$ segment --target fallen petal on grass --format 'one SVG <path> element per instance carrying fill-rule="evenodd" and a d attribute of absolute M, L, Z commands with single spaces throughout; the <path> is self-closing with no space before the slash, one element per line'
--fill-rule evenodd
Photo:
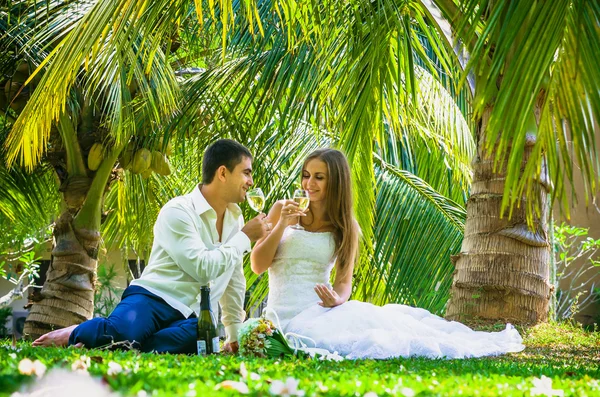
<path fill-rule="evenodd" d="M 46 371 L 46 367 L 43 363 L 38 360 L 33 361 L 27 358 L 25 358 L 19 362 L 18 367 L 19 373 L 30 376 L 35 375 L 38 377 L 42 377 Z"/>
<path fill-rule="evenodd" d="M 558 389 L 553 389 L 552 384 L 552 379 L 545 376 L 540 377 L 542 378 L 535 378 L 532 380 L 534 387 L 530 390 L 531 396 L 546 396 L 550 397 L 555 396 L 561 397 L 564 396 L 564 390 Z"/>
<path fill-rule="evenodd" d="M 299 380 L 291 377 L 288 377 L 285 382 L 278 380 L 273 381 L 270 388 L 270 393 L 275 395 L 287 397 L 290 396 L 304 396 L 305 392 L 302 390 L 298 389 Z"/>
<path fill-rule="evenodd" d="M 249 393 L 249 389 L 247 385 L 245 383 L 237 381 L 229 380 L 227 380 L 220 383 L 215 386 L 215 390 L 223 389 L 224 390 L 231 390 L 239 392 L 241 394 L 247 394 Z"/>

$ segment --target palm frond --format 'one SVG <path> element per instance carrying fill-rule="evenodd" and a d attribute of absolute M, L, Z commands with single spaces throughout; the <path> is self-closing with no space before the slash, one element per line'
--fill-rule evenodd
<path fill-rule="evenodd" d="M 595 197 L 598 190 L 597 180 L 600 175 L 599 143 L 596 139 L 600 120 L 600 94 L 598 87 L 600 72 L 597 66 L 600 61 L 600 33 L 598 29 L 600 22 L 600 5 L 593 2 L 580 2 L 569 8 L 566 18 L 566 30 L 551 73 L 547 96 L 540 118 L 539 135 L 540 144 L 531 156 L 534 161 L 548 159 L 535 169 L 526 169 L 525 174 L 545 174 L 543 168 L 547 165 L 554 186 L 553 197 L 562 201 L 562 209 L 569 215 L 569 193 L 565 187 L 567 180 L 573 187 L 575 179 L 574 170 L 578 167 L 583 177 L 585 189 L 584 197 L 587 204 L 590 197 Z M 528 188 L 529 181 L 522 181 L 512 185 L 521 191 Z"/>
<path fill-rule="evenodd" d="M 594 134 L 600 117 L 600 97 L 597 87 L 600 77 L 599 60 L 600 32 L 598 28 L 600 17 L 600 7 L 597 3 L 583 0 L 561 0 L 549 2 L 487 2 L 482 5 L 477 0 L 463 1 L 464 19 L 478 20 L 479 31 L 474 27 L 466 34 L 479 33 L 476 47 L 471 56 L 467 71 L 474 70 L 478 80 L 475 99 L 475 109 L 480 115 L 487 106 L 493 108 L 485 134 L 488 151 L 496 150 L 496 165 L 508 163 L 503 209 L 516 205 L 524 193 L 534 199 L 536 180 L 545 179 L 546 163 L 554 186 L 553 196 L 563 203 L 564 208 L 568 211 L 565 181 L 573 182 L 573 169 L 576 163 L 581 167 L 587 197 L 593 197 L 597 191 L 600 165 Z M 535 144 L 525 169 L 521 170 L 524 148 L 534 140 Z M 534 208 L 529 208 L 530 217 L 535 213 Z"/>
<path fill-rule="evenodd" d="M 449 256 L 458 253 L 462 240 L 466 213 L 463 207 L 441 195 L 421 179 L 408 172 L 378 161 L 377 174 L 378 188 L 376 206 L 374 253 L 367 271 L 361 273 L 369 276 L 361 280 L 362 290 L 358 290 L 358 299 L 368 299 L 380 304 L 391 302 L 407 304 L 425 308 L 435 313 L 442 313 L 447 300 L 452 279 L 452 264 Z"/>
<path fill-rule="evenodd" d="M 382 146 L 375 151 L 386 162 L 412 173 L 424 180 L 441 194 L 465 205 L 472 177 L 470 164 L 475 152 L 475 142 L 468 125 L 454 99 L 433 77 L 423 70 L 419 70 L 419 100 L 412 119 L 401 131 L 394 131 L 386 118 L 384 125 L 384 136 L 381 140 Z"/>
<path fill-rule="evenodd" d="M 460 110 L 468 113 L 468 107 L 456 108 L 457 97 L 464 98 L 450 78 L 456 72 L 445 60 L 446 52 L 441 60 L 428 44 L 427 35 L 435 34 L 422 16 L 420 25 L 406 20 L 407 11 L 385 2 L 380 4 L 389 14 L 379 13 L 363 2 L 364 12 L 346 17 L 344 25 L 332 24 L 305 41 L 294 41 L 267 18 L 263 19 L 264 35 L 257 38 L 247 29 L 236 30 L 236 35 L 231 38 L 229 56 L 225 63 L 193 78 L 186 90 L 188 105 L 182 112 L 182 121 L 189 126 L 197 125 L 207 120 L 221 128 L 257 134 L 274 118 L 282 123 L 281 129 L 294 131 L 297 125 L 309 121 L 312 125 L 339 132 L 339 146 L 350 158 L 357 195 L 357 213 L 364 237 L 362 263 L 370 262 L 369 245 L 376 241 L 372 236 L 375 212 L 375 177 L 373 173 L 373 146 L 386 147 L 389 139 L 412 143 L 411 147 L 400 147 L 400 151 L 414 157 L 413 167 L 430 179 L 445 193 L 464 203 L 470 180 L 469 164 L 474 151 L 474 143 Z M 252 303 L 259 302 L 266 292 L 267 283 L 263 278 L 254 291 Z M 361 287 L 368 284 L 361 282 L 368 274 L 356 274 Z M 437 120 L 438 116 L 450 117 L 446 124 Z M 369 272 L 369 265 L 363 265 L 357 270 Z M 324 32 L 336 32 L 327 40 Z M 419 74 L 415 72 L 415 63 L 421 65 Z M 452 166 L 459 167 L 457 172 L 447 171 Z M 249 285 L 255 277 L 248 271 Z M 317 42 L 324 47 L 318 48 L 311 46 Z M 247 119 L 249 123 L 239 124 L 240 119 Z M 347 12 L 342 6 L 340 13 Z"/>
<path fill-rule="evenodd" d="M 45 237 L 48 229 L 58 215 L 60 203 L 60 197 L 57 191 L 56 180 L 53 170 L 48 168 L 38 168 L 32 173 L 27 173 L 18 168 L 8 169 L 0 167 L 0 208 L 0 215 L 4 220 L 6 227 L 0 240 L 0 246 L 4 248 L 17 246 L 27 239 Z"/>
<path fill-rule="evenodd" d="M 147 3 L 128 3 L 121 8 L 115 8 L 119 2 L 96 2 L 72 28 L 63 40 L 54 47 L 38 68 L 38 72 L 49 65 L 40 82 L 43 89 L 36 89 L 16 122 L 5 144 L 8 150 L 7 159 L 9 164 L 17 160 L 30 169 L 39 162 L 47 144 L 52 123 L 58 120 L 67 105 L 67 100 L 75 84 L 81 84 L 84 95 L 103 106 L 105 124 L 117 144 L 127 141 L 135 131 L 134 113 L 128 105 L 131 100 L 129 86 L 133 80 L 138 86 L 138 93 L 144 102 L 143 109 L 150 125 L 159 125 L 177 109 L 178 89 L 172 72 L 159 46 L 166 26 L 157 32 L 139 24 L 135 30 L 132 22 L 146 18 L 156 21 L 157 13 L 143 13 Z M 48 30 L 39 32 L 32 38 L 41 40 L 32 44 L 30 48 L 45 47 L 48 36 L 55 30 L 55 24 L 71 22 L 72 15 L 63 12 L 56 14 L 52 24 L 41 24 Z M 178 13 L 170 7 L 167 12 Z"/>

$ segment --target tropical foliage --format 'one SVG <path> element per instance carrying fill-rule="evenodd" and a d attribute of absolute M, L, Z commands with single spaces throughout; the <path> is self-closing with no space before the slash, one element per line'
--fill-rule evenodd
<path fill-rule="evenodd" d="M 440 7 L 451 20 L 457 20 L 460 34 L 464 37 L 477 37 L 477 41 L 464 41 L 470 56 L 467 70 L 474 72 L 477 86 L 473 103 L 476 112 L 480 114 L 489 106 L 493 105 L 486 136 L 488 148 L 492 148 L 499 138 L 497 164 L 506 158 L 508 162 L 504 204 L 515 203 L 525 192 L 529 198 L 535 194 L 534 183 L 547 166 L 553 185 L 552 194 L 564 204 L 563 209 L 568 213 L 566 182 L 574 183 L 574 163 L 578 163 L 590 198 L 596 193 L 599 173 L 598 150 L 595 138 L 595 130 L 600 114 L 600 93 L 597 88 L 600 72 L 596 66 L 600 60 L 599 45 L 600 4 L 583 0 L 568 0 L 537 3 L 465 0 L 457 8 L 452 1 L 440 1 Z M 521 171 L 521 162 L 527 143 L 532 138 L 536 143 L 526 168 Z"/>
<path fill-rule="evenodd" d="M 105 192 L 120 176 L 115 167 L 117 157 L 130 139 L 132 171 L 148 174 L 147 169 L 153 164 L 153 172 L 169 173 L 163 153 L 149 151 L 154 148 L 153 134 L 132 136 L 131 125 L 152 123 L 157 112 L 151 110 L 156 103 L 156 89 L 168 94 L 174 89 L 178 89 L 174 76 L 160 53 L 151 68 L 157 75 L 147 81 L 138 63 L 126 67 L 124 59 L 135 59 L 145 44 L 141 40 L 123 56 L 115 53 L 110 45 L 95 48 L 102 53 L 111 52 L 106 61 L 117 72 L 109 86 L 96 86 L 97 74 L 104 70 L 104 65 L 94 63 L 87 73 L 87 64 L 79 71 L 63 105 L 56 108 L 58 120 L 49 119 L 37 126 L 46 133 L 25 138 L 28 145 L 36 140 L 45 153 L 31 162 L 26 153 L 14 148 L 23 144 L 22 138 L 14 134 L 20 122 L 27 114 L 27 105 L 32 104 L 37 93 L 46 90 L 43 80 L 46 65 L 57 44 L 76 27 L 80 19 L 94 4 L 87 2 L 36 2 L 23 1 L 3 3 L 0 25 L 4 28 L 0 43 L 3 50 L 0 64 L 4 70 L 3 119 L 11 129 L 5 137 L 2 158 L 6 163 L 9 175 L 23 171 L 15 170 L 13 161 L 17 155 L 28 173 L 39 173 L 51 192 L 60 197 L 60 216 L 45 214 L 54 221 L 53 231 L 54 245 L 52 260 L 40 298 L 32 307 L 24 330 L 33 337 L 53 328 L 83 321 L 91 316 L 93 309 L 93 298 L 97 259 L 100 242 L 99 231 L 103 215 L 102 208 Z M 117 134 L 112 134 L 106 125 L 119 123 Z M 7 193 L 19 202 L 17 188 Z M 161 105 L 172 107 L 173 103 L 163 98 Z M 143 114 L 148 109 L 153 115 Z"/>
<path fill-rule="evenodd" d="M 49 227 L 59 207 L 59 200 L 52 174 L 41 168 L 36 172 L 28 174 L 17 168 L 9 170 L 0 166 L 0 180 L 2 184 L 0 191 L 0 228 L 3 232 L 0 242 L 0 252 L 17 252 L 29 249 L 32 244 L 38 244 L 48 240 L 50 236 Z"/>
<path fill-rule="evenodd" d="M 8 281 L 16 286 L 5 295 L 0 297 L 0 310 L 6 309 L 13 301 L 24 298 L 24 294 L 29 288 L 36 287 L 33 282 L 34 279 L 39 277 L 39 259 L 34 251 L 23 252 L 16 258 L 8 253 L 1 253 L 5 260 L 0 260 L 0 277 Z M 5 262 L 7 259 L 9 263 Z"/>
<path fill-rule="evenodd" d="M 16 120 L 5 142 L 7 166 L 34 170 L 53 149 L 53 136 L 61 138 L 66 148 L 66 165 L 87 174 L 74 160 L 78 145 L 85 153 L 93 142 L 105 142 L 108 156 L 91 183 L 95 198 L 76 215 L 75 226 L 100 226 L 98 211 L 107 181 L 114 184 L 105 201 L 110 211 L 102 233 L 112 241 L 133 246 L 139 254 L 149 245 L 151 225 L 161 204 L 194 186 L 201 150 L 217 136 L 232 137 L 249 146 L 256 155 L 257 183 L 269 191 L 270 202 L 285 195 L 294 179 L 303 156 L 324 142 L 344 149 L 352 165 L 358 219 L 364 235 L 361 262 L 356 274 L 357 298 L 412 303 L 440 312 L 449 287 L 450 254 L 457 253 L 465 220 L 464 206 L 471 181 L 470 161 L 475 155 L 475 142 L 481 146 L 477 157 L 492 153 L 493 170 L 505 168 L 506 179 L 494 194 L 502 199 L 494 217 L 526 195 L 529 224 L 540 204 L 538 184 L 551 185 L 544 177 L 548 169 L 556 197 L 565 201 L 565 180 L 573 180 L 573 159 L 581 163 L 589 192 L 595 193 L 598 163 L 592 131 L 598 120 L 600 101 L 596 87 L 599 59 L 598 4 L 581 0 L 538 2 L 387 0 L 233 2 L 141 1 L 120 0 L 108 2 L 41 2 L 28 8 L 26 1 L 9 3 L 2 9 L 7 45 L 17 48 L 5 58 L 27 58 L 40 76 L 38 86 Z M 115 170 L 117 154 L 130 142 L 152 150 L 163 149 L 175 139 L 174 174 L 163 179 L 153 175 L 148 179 Z M 99 115 L 92 141 L 78 131 L 72 140 L 81 107 Z M 267 280 L 261 279 L 255 287 L 256 299 L 264 295 Z M 531 147 L 522 165 L 525 144 Z M 572 152 L 567 150 L 567 139 L 573 140 Z"/>
<path fill-rule="evenodd" d="M 340 57 L 331 70 L 320 68 L 323 53 L 319 46 L 286 35 L 269 3 L 259 6 L 264 36 L 253 34 L 251 25 L 239 8 L 235 8 L 236 23 L 223 48 L 219 40 L 198 40 L 198 31 L 208 34 L 221 29 L 206 20 L 203 31 L 191 10 L 176 14 L 173 6 L 157 20 L 153 8 L 136 10 L 143 20 L 159 23 L 154 28 L 137 32 L 141 35 L 153 32 L 144 43 L 155 45 L 152 38 L 172 15 L 184 15 L 189 26 L 180 30 L 181 49 L 167 58 L 174 67 L 203 66 L 205 71 L 182 80 L 179 89 L 169 89 L 163 74 L 153 68 L 152 51 L 144 52 L 147 75 L 136 74 L 139 58 L 124 57 L 119 64 L 112 56 L 135 44 L 117 35 L 126 33 L 113 23 L 100 39 L 77 40 L 80 31 L 102 23 L 125 15 L 112 14 L 98 5 L 84 17 L 88 24 L 68 25 L 73 30 L 60 45 L 73 46 L 69 54 L 88 54 L 73 64 L 72 56 L 57 50 L 39 84 L 51 87 L 53 94 L 43 99 L 43 91 L 34 92 L 30 104 L 39 103 L 42 107 L 26 106 L 6 142 L 9 164 L 18 154 L 26 167 L 32 168 L 44 151 L 44 143 L 51 132 L 49 121 L 56 116 L 54 109 L 62 101 L 50 103 L 75 88 L 100 100 L 106 136 L 119 145 L 132 134 L 143 135 L 144 142 L 161 146 L 173 136 L 182 138 L 172 165 L 176 171 L 171 177 L 144 180 L 128 173 L 121 174 L 104 202 L 109 211 L 103 230 L 104 238 L 114 244 L 132 246 L 139 254 L 147 254 L 151 240 L 150 229 L 160 206 L 173 196 L 189 191 L 195 184 L 202 148 L 217 136 L 229 136 L 246 144 L 256 153 L 256 182 L 267 189 L 271 202 L 284 196 L 296 180 L 304 156 L 325 143 L 343 148 L 350 157 L 357 187 L 357 211 L 366 241 L 363 264 L 357 276 L 357 286 L 369 284 L 374 270 L 397 282 L 397 288 L 357 288 L 361 298 L 411 302 L 440 311 L 447 295 L 449 254 L 457 251 L 461 236 L 460 206 L 445 197 L 464 203 L 470 179 L 468 163 L 473 154 L 473 142 L 460 110 L 455 104 L 448 76 L 441 83 L 438 77 L 443 69 L 435 43 L 438 39 L 424 21 L 386 22 L 393 30 L 383 43 L 372 42 L 391 52 L 381 59 L 365 59 L 358 46 L 335 40 L 328 44 L 337 53 L 355 53 L 351 58 Z M 381 228 L 373 235 L 375 192 L 382 192 L 377 206 L 406 219 L 406 234 L 393 234 Z M 419 249 L 432 244 L 426 239 L 411 242 L 412 228 L 448 233 L 444 244 L 427 257 L 419 256 Z M 135 98 L 133 107 L 117 101 L 127 99 L 130 76 L 156 81 L 158 88 L 143 98 Z M 374 66 L 382 69 L 378 82 L 370 78 L 356 95 L 353 79 L 346 79 L 347 72 L 357 76 Z M 353 111 L 354 107 L 374 106 L 372 92 L 401 100 L 387 102 L 386 107 L 360 116 Z M 52 17 L 54 33 L 66 14 L 58 6 Z M 175 118 L 170 107 L 163 106 L 178 100 L 185 104 Z M 408 266 L 415 269 L 411 277 L 398 278 L 399 268 Z M 372 156 L 355 155 L 363 151 L 379 153 L 379 165 L 374 165 Z M 264 278 L 256 289 L 255 299 L 264 296 L 266 283 Z M 86 69 L 77 79 L 73 73 L 55 73 L 60 64 L 63 71 Z M 422 294 L 432 283 L 439 288 L 439 294 Z M 337 22 L 339 34 L 351 34 L 347 26 Z M 384 189 L 377 189 L 376 168 L 380 179 L 385 177 Z M 29 117 L 44 117 L 47 122 L 32 124 Z M 405 241 L 402 255 L 389 255 Z M 27 135 L 37 147 L 23 144 Z M 199 56 L 198 41 L 205 46 L 203 55 Z M 22 53 L 35 46 L 29 40 Z M 422 214 L 412 221 L 410 211 Z M 401 173 L 393 167 L 401 167 L 411 172 Z M 48 37 L 49 32 L 27 37 Z M 407 41 L 409 48 L 402 47 L 400 39 Z M 137 17 L 131 12 L 131 27 Z M 160 101 L 151 95 L 165 95 Z M 23 30 L 10 32 L 18 37 Z M 256 276 L 249 275 L 249 285 Z M 416 80 L 423 81 L 419 90 Z"/>
<path fill-rule="evenodd" d="M 588 229 L 569 225 L 563 223 L 554 227 L 554 249 L 556 253 L 556 259 L 554 279 L 555 291 L 555 296 L 553 300 L 553 312 L 555 319 L 560 320 L 572 319 L 579 311 L 583 311 L 592 305 L 600 303 L 600 289 L 596 286 L 597 278 L 600 273 L 600 261 L 596 260 L 600 245 L 600 239 L 594 239 L 588 236 Z"/>

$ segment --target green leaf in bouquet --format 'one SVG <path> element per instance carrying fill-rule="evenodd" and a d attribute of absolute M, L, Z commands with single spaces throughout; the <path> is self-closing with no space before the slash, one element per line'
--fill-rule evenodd
<path fill-rule="evenodd" d="M 287 341 L 284 336 L 279 329 L 275 329 L 272 335 L 267 338 L 266 345 L 266 351 L 268 356 L 273 358 L 277 358 L 283 356 L 294 355 L 294 351 L 289 345 Z"/>
<path fill-rule="evenodd" d="M 274 358 L 278 358 L 288 356 L 294 356 L 294 351 L 286 344 L 281 343 L 280 341 L 272 337 L 269 337 L 266 342 L 266 353 L 268 357 Z"/>
<path fill-rule="evenodd" d="M 267 338 L 266 348 L 266 352 L 269 357 L 274 358 L 278 358 L 284 356 L 295 356 L 301 358 L 307 358 L 309 355 L 305 352 L 301 350 L 296 350 L 291 347 L 283 334 L 279 329 L 275 329 L 272 335 Z"/>

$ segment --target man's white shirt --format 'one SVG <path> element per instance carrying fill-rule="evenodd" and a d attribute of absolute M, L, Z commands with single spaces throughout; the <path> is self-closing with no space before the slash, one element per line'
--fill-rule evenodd
<path fill-rule="evenodd" d="M 130 284 L 144 288 L 163 299 L 187 318 L 194 312 L 198 315 L 200 308 L 200 285 L 211 285 L 211 306 L 215 314 L 220 301 L 222 312 L 222 320 L 229 342 L 237 341 L 237 332 L 245 317 L 243 307 L 246 283 L 243 271 L 243 255 L 251 250 L 251 243 L 247 235 L 239 230 L 245 225 L 239 205 L 231 204 L 227 207 L 224 217 L 221 243 L 216 228 L 216 211 L 209 205 L 198 187 L 189 194 L 172 199 L 161 209 L 154 227 L 154 240 L 151 254 L 148 263 L 141 277 Z"/>

